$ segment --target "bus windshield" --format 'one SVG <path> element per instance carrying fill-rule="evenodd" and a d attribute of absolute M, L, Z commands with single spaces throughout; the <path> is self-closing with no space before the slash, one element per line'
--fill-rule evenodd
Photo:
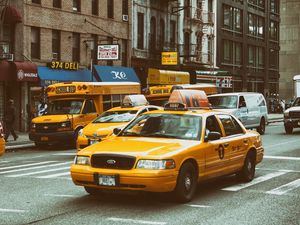
<path fill-rule="evenodd" d="M 190 115 L 151 114 L 143 114 L 136 119 L 125 128 L 120 134 L 120 136 L 134 136 L 145 137 L 168 138 L 172 138 L 190 140 L 200 140 L 201 136 L 202 117 L 198 116 Z"/>
<path fill-rule="evenodd" d="M 76 100 L 72 99 L 74 100 L 58 100 L 52 101 L 49 103 L 47 115 L 63 114 L 80 114 L 83 103 L 83 100 Z"/>
<path fill-rule="evenodd" d="M 124 110 L 120 111 L 107 111 L 105 112 L 94 120 L 93 123 L 117 123 L 128 122 L 133 119 L 137 112 L 137 110 L 129 110 L 127 111 Z"/>
<path fill-rule="evenodd" d="M 238 98 L 237 96 L 230 95 L 226 96 L 228 95 L 224 96 L 208 96 L 209 101 L 211 104 L 213 108 L 218 109 L 233 109 L 237 108 L 237 104 Z"/>

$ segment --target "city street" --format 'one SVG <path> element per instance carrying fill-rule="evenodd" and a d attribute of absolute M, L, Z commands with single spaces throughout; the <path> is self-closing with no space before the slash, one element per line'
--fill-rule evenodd
<path fill-rule="evenodd" d="M 97 197 L 88 195 L 82 187 L 75 186 L 70 179 L 69 168 L 75 154 L 75 149 L 54 149 L 40 150 L 33 148 L 7 152 L 0 160 L 0 190 L 1 194 L 0 207 L 0 225 L 17 224 L 135 224 L 148 224 L 152 225 L 177 224 L 234 224 L 238 225 L 245 224 L 300 225 L 300 212 L 299 208 L 300 196 L 300 129 L 295 129 L 293 135 L 285 135 L 283 123 L 272 123 L 266 127 L 266 134 L 262 136 L 265 153 L 264 161 L 257 166 L 256 177 L 251 183 L 240 183 L 234 176 L 226 177 L 200 184 L 195 199 L 187 204 L 179 204 L 173 201 L 167 194 L 119 193 L 106 193 Z"/>

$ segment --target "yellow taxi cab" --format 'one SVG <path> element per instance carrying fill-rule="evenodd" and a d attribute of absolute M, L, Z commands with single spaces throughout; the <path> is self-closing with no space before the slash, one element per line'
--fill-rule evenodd
<path fill-rule="evenodd" d="M 2 123 L 0 121 L 0 156 L 2 156 L 5 152 L 5 144 L 4 135 L 4 131 Z"/>
<path fill-rule="evenodd" d="M 96 194 L 103 189 L 160 192 L 171 192 L 179 202 L 189 202 L 195 194 L 198 182 L 225 175 L 236 174 L 244 181 L 248 182 L 254 178 L 256 164 L 262 161 L 264 152 L 260 135 L 255 131 L 246 130 L 242 123 L 235 117 L 225 112 L 211 110 L 206 96 L 203 91 L 191 90 L 175 90 L 170 97 L 169 102 L 164 109 L 145 113 L 130 122 L 123 130 L 115 129 L 115 135 L 108 138 L 77 153 L 70 170 L 73 182 L 77 185 L 83 186 L 88 193 Z"/>
<path fill-rule="evenodd" d="M 77 150 L 79 151 L 88 146 L 98 142 L 107 136 L 112 134 L 114 128 L 121 128 L 125 126 L 129 122 L 139 115 L 146 112 L 161 109 L 161 107 L 151 105 L 147 105 L 148 103 L 144 95 L 126 95 L 122 102 L 122 106 L 112 108 L 106 111 L 85 127 L 79 131 L 77 139 Z"/>

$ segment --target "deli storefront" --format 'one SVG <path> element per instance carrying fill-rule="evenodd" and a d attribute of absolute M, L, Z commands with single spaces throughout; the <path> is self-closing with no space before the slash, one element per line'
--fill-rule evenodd
<path fill-rule="evenodd" d="M 13 99 L 15 103 L 16 113 L 15 129 L 18 131 L 27 131 L 30 121 L 30 87 L 39 85 L 39 81 L 37 71 L 37 66 L 33 63 L 29 62 L 17 61 L 11 61 L 1 60 L 0 63 L 0 118 L 3 122 L 4 118 L 4 113 L 7 106 L 7 102 L 9 99 Z"/>

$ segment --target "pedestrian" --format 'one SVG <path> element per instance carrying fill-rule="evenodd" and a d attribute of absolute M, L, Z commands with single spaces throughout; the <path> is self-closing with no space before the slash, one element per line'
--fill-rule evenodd
<path fill-rule="evenodd" d="M 6 142 L 10 134 L 11 133 L 14 138 L 15 142 L 16 141 L 18 137 L 15 132 L 13 126 L 14 126 L 15 118 L 15 111 L 14 100 L 9 98 L 7 106 L 5 110 L 4 120 L 5 122 L 5 140 Z"/>
<path fill-rule="evenodd" d="M 40 99 L 40 102 L 38 106 L 38 116 L 41 116 L 46 114 L 47 112 L 47 104 L 42 100 L 44 99 Z"/>

